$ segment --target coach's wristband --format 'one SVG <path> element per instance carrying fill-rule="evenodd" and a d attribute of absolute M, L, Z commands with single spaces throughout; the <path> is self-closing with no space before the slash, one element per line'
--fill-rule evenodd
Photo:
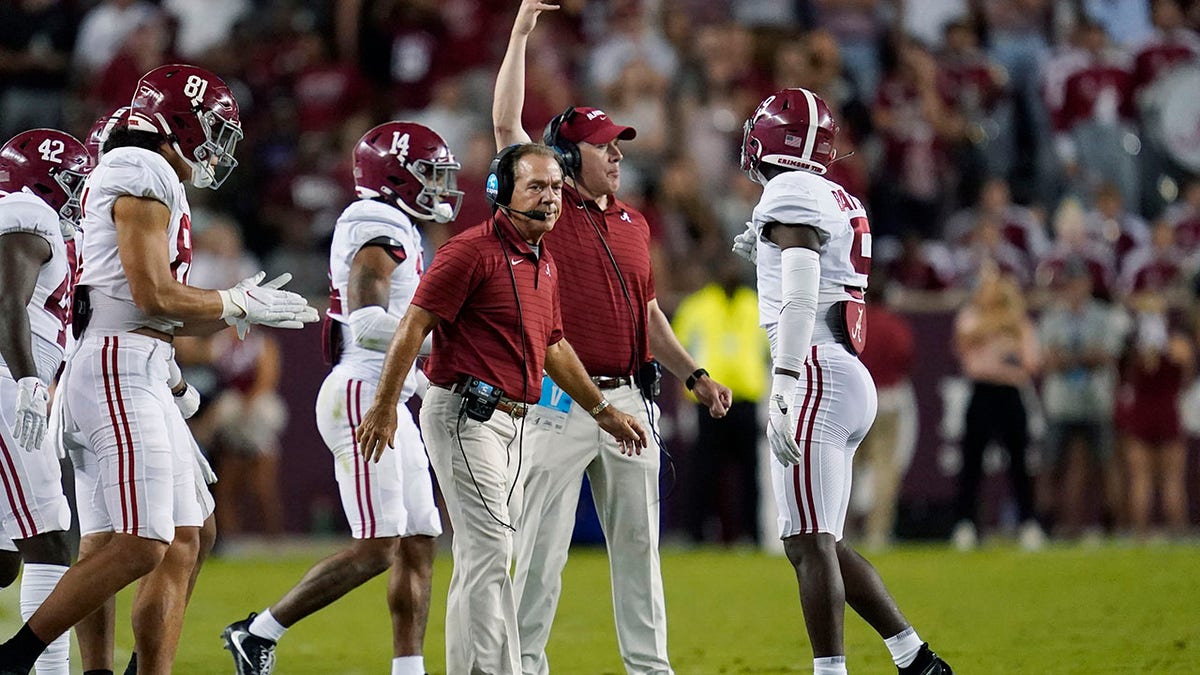
<path fill-rule="evenodd" d="M 703 368 L 699 368 L 688 377 L 685 383 L 686 387 L 689 391 L 693 390 L 695 385 L 700 378 L 709 375 L 708 371 Z"/>

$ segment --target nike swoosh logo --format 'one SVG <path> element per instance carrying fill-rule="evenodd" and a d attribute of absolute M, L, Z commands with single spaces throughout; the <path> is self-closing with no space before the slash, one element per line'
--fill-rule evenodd
<path fill-rule="evenodd" d="M 230 640 L 238 653 L 243 660 L 248 663 L 252 663 L 249 655 L 243 650 L 242 643 L 249 633 L 245 631 L 238 630 L 232 632 L 230 635 Z"/>
<path fill-rule="evenodd" d="M 514 266 L 522 262 L 524 260 L 520 258 L 515 258 L 517 259 L 510 259 L 510 263 L 513 267 Z"/>

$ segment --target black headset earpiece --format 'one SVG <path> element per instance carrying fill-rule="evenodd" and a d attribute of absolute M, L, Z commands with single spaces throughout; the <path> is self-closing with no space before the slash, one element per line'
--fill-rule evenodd
<path fill-rule="evenodd" d="M 493 211 L 502 206 L 506 206 L 510 204 L 514 188 L 513 163 L 513 153 L 520 144 L 515 144 L 502 149 L 494 158 L 490 164 L 488 177 L 485 185 L 485 189 L 488 200 L 492 203 Z"/>
<path fill-rule="evenodd" d="M 580 151 L 577 144 L 561 136 L 561 126 L 571 120 L 576 114 L 576 109 L 572 106 L 550 120 L 543 134 L 543 142 L 557 152 L 562 160 L 563 166 L 567 175 L 572 176 L 577 175 L 582 163 Z"/>

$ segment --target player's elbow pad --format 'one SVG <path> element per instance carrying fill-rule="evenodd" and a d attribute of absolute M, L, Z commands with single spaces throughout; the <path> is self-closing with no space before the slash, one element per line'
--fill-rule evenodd
<path fill-rule="evenodd" d="M 777 330 L 778 342 L 775 367 L 797 372 L 802 370 L 811 341 L 816 319 L 820 276 L 819 252 L 799 246 L 782 250 L 782 305 Z"/>
<path fill-rule="evenodd" d="M 355 344 L 367 350 L 382 352 L 387 351 L 399 324 L 399 319 L 389 314 L 382 306 L 366 306 L 353 311 L 348 318 L 350 330 Z"/>

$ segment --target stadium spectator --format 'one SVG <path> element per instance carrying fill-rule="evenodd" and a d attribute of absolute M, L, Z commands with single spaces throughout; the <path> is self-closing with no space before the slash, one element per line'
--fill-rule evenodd
<path fill-rule="evenodd" d="M 1177 66 L 1200 58 L 1200 35 L 1185 24 L 1185 17 L 1180 0 L 1151 0 L 1151 18 L 1155 32 L 1133 50 L 1133 86 L 1136 94 L 1152 85 L 1162 75 Z"/>
<path fill-rule="evenodd" d="M 1057 209 L 1053 221 L 1053 228 L 1056 237 L 1048 254 L 1039 261 L 1035 274 L 1037 285 L 1048 288 L 1055 283 L 1055 277 L 1060 274 L 1069 259 L 1077 258 L 1082 260 L 1090 273 L 1094 295 L 1101 300 L 1113 300 L 1116 271 L 1116 266 L 1111 253 L 1105 245 L 1089 236 L 1086 214 L 1076 199 L 1064 199 Z"/>
<path fill-rule="evenodd" d="M 1130 522 L 1137 537 L 1145 539 L 1152 534 L 1151 523 L 1156 494 L 1167 532 L 1174 537 L 1186 534 L 1188 517 L 1187 474 L 1187 450 L 1179 410 L 1181 396 L 1195 369 L 1194 349 L 1188 338 L 1168 328 L 1165 297 L 1146 295 L 1138 300 L 1132 342 L 1121 360 L 1115 419 L 1125 457 Z"/>
<path fill-rule="evenodd" d="M 1159 222 L 1150 230 L 1149 243 L 1132 250 L 1125 257 L 1117 284 L 1122 297 L 1126 298 L 1145 293 L 1162 293 L 1175 305 L 1182 300 L 1186 279 L 1181 252 L 1174 244 L 1175 231 L 1166 222 Z"/>
<path fill-rule="evenodd" d="M 166 17 L 157 11 L 145 14 L 128 33 L 115 56 L 98 70 L 90 96 L 99 111 L 110 111 L 129 104 L 129 98 L 142 74 L 158 66 L 176 61 L 171 52 L 171 37 Z"/>
<path fill-rule="evenodd" d="M 1039 338 L 1043 351 L 1042 403 L 1048 426 L 1043 447 L 1049 470 L 1044 481 L 1054 498 L 1054 519 L 1056 535 L 1078 537 L 1088 525 L 1091 512 L 1100 505 L 1114 518 L 1119 512 L 1123 491 L 1119 483 L 1121 473 L 1114 463 L 1114 432 L 1112 426 L 1116 365 L 1123 340 L 1112 309 L 1092 296 L 1092 281 L 1085 262 L 1078 257 L 1068 260 L 1053 286 L 1054 302 L 1039 319 Z M 1099 474 L 1099 484 L 1092 477 Z"/>
<path fill-rule="evenodd" d="M 1101 25 L 1082 19 L 1073 31 L 1071 47 L 1063 51 L 1046 66 L 1043 93 L 1053 122 L 1055 151 L 1072 192 L 1088 202 L 1105 182 L 1119 187 L 1124 204 L 1139 204 L 1137 156 L 1140 144 L 1134 125 L 1135 112 L 1132 102 L 1130 62 L 1126 53 L 1112 47 Z"/>
<path fill-rule="evenodd" d="M 1193 267 L 1200 266 L 1200 232 L 1200 177 L 1194 177 L 1186 181 L 1181 191 L 1179 199 L 1169 206 L 1162 215 L 1162 220 L 1171 226 L 1174 231 L 1174 240 L 1184 256 L 1190 258 Z"/>
<path fill-rule="evenodd" d="M 937 232 L 949 192 L 957 177 L 950 156 L 965 132 L 964 119 L 955 106 L 954 97 L 933 56 L 926 48 L 910 39 L 899 39 L 895 45 L 895 61 L 879 87 L 873 110 L 873 121 L 885 148 L 880 169 L 892 178 L 887 181 L 878 181 L 876 187 L 881 191 L 876 200 L 877 235 L 901 235 L 910 230 L 931 238 Z"/>
<path fill-rule="evenodd" d="M 502 212 L 446 242 L 426 272 L 391 342 L 374 401 L 358 426 L 359 451 L 366 461 L 376 461 L 389 449 L 397 428 L 397 408 L 403 384 L 426 336 L 434 332 L 428 375 L 431 384 L 422 405 L 420 419 L 426 447 L 454 528 L 453 549 L 454 565 L 447 602 L 446 664 L 448 672 L 520 673 L 522 654 L 512 577 L 513 535 L 529 525 L 519 519 L 525 506 L 517 474 L 525 449 L 524 416 L 543 394 L 543 367 L 558 386 L 608 433 L 616 437 L 622 461 L 634 462 L 646 444 L 646 432 L 636 419 L 612 406 L 590 378 L 563 334 L 559 312 L 559 280 L 564 268 L 558 267 L 541 240 L 555 225 L 561 209 L 562 171 L 557 155 L 546 147 L 527 143 L 507 149 L 497 157 L 492 197 Z"/>
<path fill-rule="evenodd" d="M 832 33 L 840 49 L 842 60 L 850 77 L 861 92 L 874 92 L 879 81 L 880 65 L 879 45 L 886 30 L 886 24 L 881 15 L 887 11 L 887 3 L 879 0 L 856 0 L 849 2 L 842 0 L 815 0 L 814 7 L 817 25 Z M 779 86 L 800 86 L 798 82 L 784 83 L 776 82 Z"/>
<path fill-rule="evenodd" d="M 618 125 L 601 109 L 571 106 L 551 120 L 542 137 L 565 166 L 561 220 L 549 237 L 563 285 L 562 332 L 578 350 L 580 361 L 615 404 L 632 411 L 639 424 L 653 430 L 659 415 L 655 400 L 660 374 L 650 355 L 692 390 L 715 419 L 724 416 L 731 401 L 730 390 L 710 377 L 681 346 L 657 300 L 650 256 L 650 227 L 643 215 L 616 195 L 622 184 L 621 143 L 635 138 L 635 129 Z M 597 434 L 588 416 L 588 401 L 535 407 L 528 442 L 528 468 L 522 480 L 524 509 L 516 524 L 516 565 L 513 573 L 523 669 L 542 673 L 549 667 L 545 650 L 559 597 L 582 478 L 587 474 L 608 548 L 618 646 L 627 671 L 669 672 L 666 611 L 659 556 L 660 500 L 659 491 L 660 441 L 656 433 L 647 452 L 636 458 L 622 457 L 622 445 Z M 522 1 L 496 81 L 492 113 L 497 148 L 530 140 L 521 124 L 528 36 L 533 32 L 540 13 L 555 6 L 533 0 Z"/>
<path fill-rule="evenodd" d="M 985 449 L 994 440 L 999 441 L 1007 453 L 1011 495 L 1016 504 L 1021 546 L 1030 550 L 1039 549 L 1044 542 L 1044 534 L 1035 518 L 1033 494 L 1026 454 L 1029 443 L 1028 413 L 1023 398 L 1039 368 L 1040 359 L 1036 331 L 1026 313 L 1024 297 L 1014 281 L 993 268 L 982 272 L 972 297 L 955 318 L 954 349 L 964 375 L 972 384 L 961 444 L 962 460 L 956 513 L 958 520 L 951 538 L 956 548 L 967 551 L 977 545 L 981 523 L 979 516 L 979 494 Z"/>
<path fill-rule="evenodd" d="M 103 0 L 85 14 L 79 26 L 72 62 L 78 74 L 86 78 L 93 75 L 109 63 L 116 55 L 128 35 L 144 22 L 146 18 L 158 11 L 154 5 L 144 0 Z"/>
<path fill-rule="evenodd" d="M 976 174 L 984 167 L 989 175 L 1007 176 L 1013 168 L 1016 148 L 1013 144 L 1014 125 L 1008 73 L 981 48 L 976 26 L 965 18 L 947 23 L 944 29 L 944 48 L 938 55 L 939 65 L 954 94 L 956 105 L 967 127 L 966 134 L 973 150 L 972 163 Z M 976 180 L 965 181 L 961 191 L 971 191 L 980 182 Z"/>
<path fill-rule="evenodd" d="M 1150 245 L 1150 231 L 1145 220 L 1128 208 L 1120 188 L 1112 183 L 1101 186 L 1095 194 L 1095 208 L 1088 212 L 1086 223 L 1089 237 L 1104 244 L 1112 252 L 1119 268 L 1124 266 L 1126 256 L 1133 250 Z"/>
<path fill-rule="evenodd" d="M 60 0 L 20 0 L 0 4 L 0 79 L 4 84 L 0 86 L 0 138 L 7 139 L 22 130 L 40 127 L 58 127 L 62 121 L 69 77 L 69 57 L 76 38 L 75 30 L 77 18 L 73 6 Z"/>
<path fill-rule="evenodd" d="M 1150 36 L 1153 31 L 1150 8 L 1151 0 L 1084 0 L 1081 4 L 1083 11 L 1087 18 L 1101 26 L 1110 38 L 1126 48 L 1136 45 Z"/>
<path fill-rule="evenodd" d="M 175 35 L 175 48 L 183 58 L 191 60 L 204 60 L 211 51 L 225 44 L 229 39 L 236 24 L 243 19 L 253 8 L 251 0 L 207 0 L 201 4 L 188 0 L 163 0 L 161 4 L 163 11 L 173 18 L 176 26 Z"/>
<path fill-rule="evenodd" d="M 759 404 L 767 392 L 769 349 L 765 334 L 758 326 L 758 299 L 755 291 L 743 283 L 741 261 L 725 253 L 713 266 L 713 281 L 681 300 L 672 320 L 673 329 L 685 349 L 706 366 L 718 381 L 727 383 L 732 393 L 732 403 L 725 417 L 713 420 L 707 413 L 709 407 L 693 398 L 696 423 L 686 524 L 692 541 L 698 544 L 712 540 L 712 516 L 716 516 L 718 526 L 716 540 L 726 545 L 747 541 L 759 542 L 758 519 L 758 450 L 762 431 L 759 421 Z"/>
<path fill-rule="evenodd" d="M 1008 183 L 1004 178 L 996 176 L 984 182 L 975 206 L 955 213 L 945 223 L 944 236 L 950 243 L 961 245 L 967 241 L 976 227 L 985 222 L 997 223 L 1002 239 L 1017 250 L 1028 262 L 1038 261 L 1049 252 L 1050 242 L 1040 218 L 1033 210 L 1013 203 Z"/>
<path fill-rule="evenodd" d="M 878 397 L 878 409 L 874 423 L 855 455 L 852 506 L 857 501 L 857 510 L 863 514 L 861 533 L 863 544 L 869 551 L 887 548 L 893 541 L 901 483 L 915 452 L 918 421 L 916 396 L 910 378 L 916 364 L 917 347 L 910 320 L 888 308 L 884 300 L 887 280 L 884 272 L 872 272 L 866 298 L 869 314 L 868 340 L 860 358 L 876 384 Z"/>

